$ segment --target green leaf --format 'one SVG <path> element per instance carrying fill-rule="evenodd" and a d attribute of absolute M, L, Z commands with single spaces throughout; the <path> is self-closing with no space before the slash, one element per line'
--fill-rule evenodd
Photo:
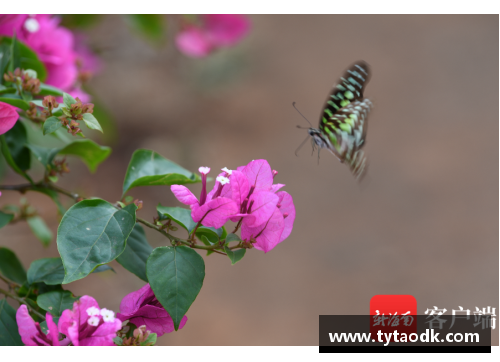
<path fill-rule="evenodd" d="M 232 251 L 227 245 L 224 245 L 224 250 L 231 261 L 232 266 L 233 265 L 237 262 L 241 260 L 244 256 L 246 252 L 246 250 L 245 248 Z"/>
<path fill-rule="evenodd" d="M 49 95 L 58 96 L 63 96 L 63 94 L 64 92 L 58 88 L 55 87 L 44 83 L 41 83 L 40 86 L 40 92 L 36 95 L 41 96 L 45 96 Z"/>
<path fill-rule="evenodd" d="M 90 113 L 87 113 L 83 114 L 83 120 L 88 128 L 91 129 L 100 131 L 102 133 L 103 131 L 98 121 L 94 116 L 94 115 Z"/>
<path fill-rule="evenodd" d="M 31 69 L 36 71 L 38 78 L 41 82 L 45 82 L 47 75 L 47 71 L 43 63 L 39 59 L 35 52 L 23 43 L 16 39 L 17 46 L 18 50 L 18 58 L 19 64 L 13 68 L 19 67 L 23 69 Z M 12 45 L 12 38 L 6 38 L 6 37 L 1 40 L 1 44 Z"/>
<path fill-rule="evenodd" d="M 9 249 L 4 247 L 0 247 L 0 274 L 1 274 L 8 279 L 18 284 L 23 284 L 27 280 L 26 276 L 26 272 L 23 267 L 21 263 L 17 257 L 14 252 Z"/>
<path fill-rule="evenodd" d="M 22 99 L 12 96 L 2 96 L 4 97 L 0 97 L 0 102 L 2 102 L 6 103 L 23 110 L 28 110 L 30 107 L 28 102 Z"/>
<path fill-rule="evenodd" d="M 53 238 L 53 234 L 51 230 L 47 226 L 45 222 L 41 217 L 37 216 L 33 216 L 26 219 L 27 222 L 34 235 L 41 241 L 44 246 L 49 246 Z"/>
<path fill-rule="evenodd" d="M 0 346 L 22 346 L 24 345 L 19 334 L 16 319 L 16 310 L 8 304 L 6 299 L 2 299 L 0 302 Z"/>
<path fill-rule="evenodd" d="M 121 346 L 123 345 L 123 339 L 120 337 L 115 337 L 114 336 L 113 341 L 116 344 L 114 345 Z"/>
<path fill-rule="evenodd" d="M 0 85 L 0 95 L 2 94 L 6 94 L 15 93 L 16 91 L 16 89 L 11 87 L 8 88 L 4 86 Z M 0 73 L 0 74 L 4 74 L 2 73 Z"/>
<path fill-rule="evenodd" d="M 63 285 L 85 277 L 100 265 L 108 263 L 118 257 L 124 250 L 126 246 L 126 241 L 134 226 L 136 219 L 135 212 L 137 208 L 136 204 L 131 204 L 122 209 L 116 209 L 112 204 L 100 199 L 92 199 L 79 202 L 69 209 L 63 217 L 59 226 L 57 236 L 57 243 L 59 252 L 62 258 L 65 270 Z"/>
<path fill-rule="evenodd" d="M 27 280 L 29 285 L 36 283 L 44 283 L 48 285 L 58 285 L 63 283 L 65 272 L 64 267 L 60 256 L 55 258 L 45 258 L 36 260 L 31 264 L 27 274 Z M 98 273 L 110 270 L 115 272 L 113 268 L 107 265 L 100 265 L 91 273 Z"/>
<path fill-rule="evenodd" d="M 129 164 L 124 181 L 123 188 L 123 195 L 132 188 L 139 186 L 168 185 L 178 184 L 178 185 L 201 182 L 201 178 L 197 175 L 168 160 L 162 156 L 151 150 L 140 149 L 135 151 Z"/>
<path fill-rule="evenodd" d="M 52 163 L 53 160 L 55 156 L 56 156 L 60 149 L 58 148 L 50 148 L 39 146 L 32 144 L 27 144 L 26 146 L 28 147 L 33 155 L 42 165 L 46 166 Z"/>
<path fill-rule="evenodd" d="M 156 344 L 157 338 L 157 334 L 155 333 L 150 333 L 145 341 L 140 343 L 140 346 L 152 346 Z"/>
<path fill-rule="evenodd" d="M 31 178 L 24 171 L 20 169 L 14 160 L 10 152 L 6 139 L 5 134 L 4 135 L 0 135 L 0 144 L 1 150 L 8 165 L 17 173 L 21 175 L 26 178 L 29 182 L 33 184 L 33 182 Z"/>
<path fill-rule="evenodd" d="M 133 28 L 146 38 L 154 42 L 158 42 L 162 41 L 165 37 L 166 33 L 166 16 L 159 14 L 131 14 L 127 16 Z"/>
<path fill-rule="evenodd" d="M 0 228 L 2 228 L 8 224 L 10 223 L 10 222 L 14 217 L 14 215 L 13 214 L 5 213 L 1 211 L 0 212 Z"/>
<path fill-rule="evenodd" d="M 42 282 L 48 285 L 54 285 L 61 284 L 64 278 L 64 273 L 65 273 L 61 258 L 57 257 L 55 258 L 45 258 L 36 260 L 32 262 L 28 270 L 27 275 L 27 280 L 29 285 L 36 283 Z"/>
<path fill-rule="evenodd" d="M 203 259 L 197 252 L 190 248 L 185 246 L 178 246 L 174 247 L 161 247 L 154 249 L 147 262 L 147 276 L 152 289 L 156 297 L 172 318 L 174 323 L 175 330 L 177 330 L 182 319 L 197 296 L 202 287 L 205 274 L 205 265 Z"/>
<path fill-rule="evenodd" d="M 158 205 L 157 210 L 160 220 L 170 219 L 186 230 L 190 234 L 195 227 L 197 223 L 192 220 L 191 214 L 191 210 L 178 207 L 168 207 Z"/>
<path fill-rule="evenodd" d="M 225 229 L 221 228 L 217 229 L 210 227 L 200 226 L 197 230 L 196 232 L 196 236 L 201 237 L 199 236 L 203 235 L 209 240 L 211 244 L 214 244 L 219 241 Z"/>
<path fill-rule="evenodd" d="M 136 224 L 129 237 L 128 236 L 126 247 L 124 251 L 116 260 L 119 263 L 126 269 L 148 283 L 146 272 L 146 263 L 148 258 L 153 250 L 153 249 L 148 242 L 143 228 L 138 224 Z"/>
<path fill-rule="evenodd" d="M 241 242 L 241 238 L 237 235 L 232 233 L 230 235 L 229 233 L 225 239 L 225 243 L 227 244 L 231 242 L 236 241 Z"/>
<path fill-rule="evenodd" d="M 29 169 L 31 164 L 31 157 L 30 150 L 26 147 L 27 137 L 27 132 L 23 123 L 18 121 L 14 126 L 14 127 L 4 134 L 5 139 L 7 147 L 12 159 L 20 170 L 25 171 Z"/>
<path fill-rule="evenodd" d="M 76 140 L 62 148 L 58 153 L 64 155 L 71 155 L 79 157 L 87 166 L 92 173 L 96 171 L 98 165 L 107 159 L 111 152 L 111 148 L 106 146 L 101 146 L 89 139 L 83 140 Z"/>
<path fill-rule="evenodd" d="M 52 133 L 62 127 L 62 123 L 61 122 L 57 117 L 51 116 L 44 122 L 43 127 L 43 133 L 44 135 Z"/>
<path fill-rule="evenodd" d="M 63 101 L 66 107 L 70 108 L 72 104 L 78 103 L 77 102 L 71 95 L 67 93 L 63 93 Z"/>
<path fill-rule="evenodd" d="M 0 42 L 0 56 L 1 54 L 0 61 L 0 84 L 3 84 L 4 80 L 3 78 L 3 74 L 8 70 L 7 67 L 10 62 L 11 53 L 10 50 L 10 46 L 7 44 Z"/>
<path fill-rule="evenodd" d="M 38 306 L 49 313 L 54 316 L 60 317 L 62 313 L 65 309 L 73 309 L 73 304 L 77 299 L 70 291 L 60 290 L 46 293 L 38 296 L 37 301 Z"/>
<path fill-rule="evenodd" d="M 9 70 L 13 72 L 15 69 L 20 67 L 21 66 L 20 57 L 19 44 L 16 37 L 15 32 L 10 44 L 11 58 L 9 66 Z"/>

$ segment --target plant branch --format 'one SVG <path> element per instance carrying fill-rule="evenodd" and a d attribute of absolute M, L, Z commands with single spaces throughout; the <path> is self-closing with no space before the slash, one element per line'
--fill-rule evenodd
<path fill-rule="evenodd" d="M 6 283 L 7 285 L 12 286 L 20 286 L 20 285 L 14 282 L 9 280 L 1 275 L 0 274 L 0 279 Z"/>
<path fill-rule="evenodd" d="M 45 320 L 45 318 L 42 314 L 35 310 L 26 302 L 21 298 L 11 293 L 0 288 L 0 293 L 15 300 L 20 303 L 25 305 L 36 315 L 44 320 Z"/>

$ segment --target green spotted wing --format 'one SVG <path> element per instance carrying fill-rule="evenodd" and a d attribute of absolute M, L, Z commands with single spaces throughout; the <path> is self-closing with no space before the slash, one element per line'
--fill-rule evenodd
<path fill-rule="evenodd" d="M 358 61 L 348 68 L 344 74 L 334 86 L 325 103 L 320 120 L 319 128 L 325 139 L 327 139 L 329 144 L 328 149 L 338 157 L 341 162 L 347 163 L 355 177 L 359 179 L 363 176 L 367 166 L 367 162 L 366 157 L 361 149 L 365 142 L 367 127 L 367 121 L 368 115 L 372 107 L 370 100 L 364 97 L 364 89 L 370 77 L 370 71 L 367 63 L 363 61 Z"/>

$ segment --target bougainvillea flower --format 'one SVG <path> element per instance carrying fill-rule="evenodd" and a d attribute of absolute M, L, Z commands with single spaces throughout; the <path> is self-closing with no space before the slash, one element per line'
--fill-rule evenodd
<path fill-rule="evenodd" d="M 217 176 L 217 181 L 220 186 L 218 192 L 211 192 L 208 196 L 206 190 L 206 183 L 207 179 L 206 175 L 210 172 L 210 168 L 206 167 L 200 167 L 199 170 L 202 176 L 202 189 L 199 201 L 188 188 L 182 185 L 172 185 L 171 190 L 179 201 L 184 204 L 189 205 L 192 211 L 191 216 L 195 222 L 201 222 L 205 226 L 219 228 L 223 226 L 230 217 L 238 212 L 238 207 L 232 199 L 220 196 L 220 191 L 222 187 L 229 184 L 229 179 L 222 176 Z"/>
<path fill-rule="evenodd" d="M 73 304 L 73 310 L 64 310 L 58 324 L 60 332 L 66 335 L 75 346 L 114 346 L 113 339 L 122 326 L 122 322 L 114 316 L 114 312 L 104 308 L 100 309 L 95 299 L 89 296 L 83 296 Z"/>
<path fill-rule="evenodd" d="M 75 41 L 75 36 L 70 30 L 64 27 L 60 26 L 60 18 L 50 15 L 32 15 L 20 14 L 18 15 L 0 15 L 0 36 L 4 35 L 11 37 L 15 34 L 18 39 L 34 51 L 46 67 L 48 75 L 45 83 L 58 87 L 67 92 L 71 93 L 78 89 L 78 76 L 90 71 L 94 73 L 98 70 L 98 64 L 96 58 L 92 56 L 91 52 L 83 46 L 81 41 Z M 82 95 L 80 90 L 79 98 L 83 100 Z"/>
<path fill-rule="evenodd" d="M 21 305 L 16 312 L 16 321 L 18 326 L 18 330 L 23 343 L 27 346 L 55 346 L 66 345 L 70 342 L 67 340 L 59 341 L 59 331 L 50 313 L 46 313 L 46 319 L 48 331 L 46 335 L 42 330 L 39 323 L 34 321 L 30 315 L 26 306 L 27 305 Z"/>
<path fill-rule="evenodd" d="M 250 28 L 250 22 L 247 16 L 235 14 L 210 14 L 199 16 L 200 25 L 189 24 L 185 26 L 183 30 L 177 34 L 175 41 L 179 50 L 186 55 L 197 58 L 205 57 L 217 48 L 233 46 L 246 36 Z"/>
<path fill-rule="evenodd" d="M 15 124 L 19 118 L 19 114 L 17 113 L 16 108 L 8 104 L 1 102 L 0 103 L 0 135 L 5 133 L 11 129 Z"/>
<path fill-rule="evenodd" d="M 174 324 L 172 319 L 168 313 L 159 302 L 156 298 L 149 284 L 147 284 L 140 289 L 125 296 L 122 300 L 120 306 L 120 313 L 117 313 L 117 317 L 123 321 L 128 320 L 138 327 L 145 325 L 146 329 L 160 336 L 174 331 Z M 179 329 L 183 328 L 187 321 L 187 317 L 185 315 L 180 322 Z"/>

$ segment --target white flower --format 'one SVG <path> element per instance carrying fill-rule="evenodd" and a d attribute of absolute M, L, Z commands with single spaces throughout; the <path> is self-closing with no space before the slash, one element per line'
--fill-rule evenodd
<path fill-rule="evenodd" d="M 86 311 L 87 313 L 90 317 L 95 316 L 99 316 L 101 312 L 99 308 L 92 306 L 93 307 L 89 307 Z"/>
<path fill-rule="evenodd" d="M 33 33 L 37 32 L 39 30 L 40 26 L 37 20 L 33 18 L 30 18 L 26 20 L 24 24 L 24 27 L 28 32 Z"/>
<path fill-rule="evenodd" d="M 87 323 L 92 326 L 97 326 L 99 323 L 99 317 L 97 316 L 93 316 L 88 319 Z"/>
<path fill-rule="evenodd" d="M 231 170 L 226 167 L 225 167 L 221 170 L 225 172 L 229 175 L 233 174 L 232 173 L 232 170 Z"/>
<path fill-rule="evenodd" d="M 209 167 L 205 167 L 201 166 L 203 167 L 199 167 L 199 172 L 205 175 L 209 173 L 210 172 L 210 168 Z"/>
<path fill-rule="evenodd" d="M 231 181 L 227 178 L 223 176 L 219 176 L 215 179 L 223 185 L 231 183 L 229 182 Z"/>
<path fill-rule="evenodd" d="M 101 309 L 101 314 L 103 318 L 104 322 L 113 322 L 115 318 L 115 316 L 114 312 L 105 308 Z"/>

